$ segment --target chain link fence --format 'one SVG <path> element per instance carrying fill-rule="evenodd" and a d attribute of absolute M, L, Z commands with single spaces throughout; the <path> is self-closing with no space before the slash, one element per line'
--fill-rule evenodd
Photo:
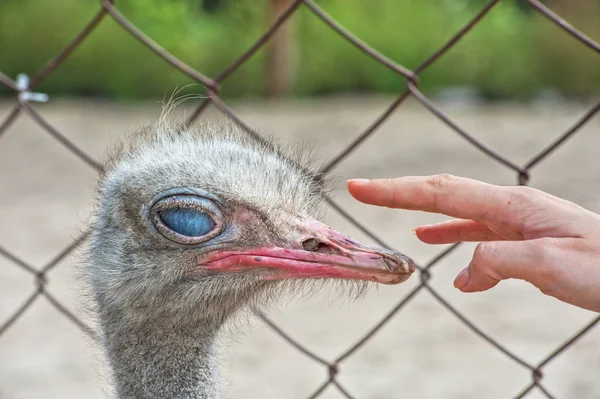
<path fill-rule="evenodd" d="M 269 29 L 243 54 L 216 77 L 210 78 L 175 57 L 144 34 L 123 15 L 112 0 L 102 0 L 100 10 L 78 35 L 54 58 L 29 80 L 25 75 L 13 80 L 0 71 L 0 83 L 14 90 L 16 103 L 4 120 L 0 121 L 0 139 L 20 115 L 25 115 L 37 123 L 42 129 L 93 169 L 101 170 L 102 166 L 74 144 L 44 118 L 31 103 L 48 99 L 45 95 L 34 92 L 35 87 L 55 70 L 88 38 L 103 19 L 112 18 L 128 32 L 157 55 L 206 88 L 208 96 L 190 116 L 187 122 L 191 124 L 212 104 L 250 134 L 260 139 L 259 135 L 236 114 L 220 97 L 220 84 L 271 40 L 273 36 L 301 7 L 307 8 L 317 18 L 368 56 L 406 79 L 406 88 L 368 128 L 362 132 L 345 148 L 322 168 L 322 172 L 328 172 L 346 158 L 371 136 L 406 99 L 412 96 L 471 145 L 515 173 L 518 184 L 526 186 L 534 168 L 549 156 L 600 111 L 600 103 L 596 104 L 566 131 L 522 166 L 504 157 L 482 143 L 454 122 L 419 90 L 419 75 L 455 45 L 501 1 L 491 0 L 463 27 L 433 54 L 412 71 L 373 49 L 345 29 L 311 0 L 292 0 Z M 399 302 L 359 340 L 333 361 L 327 361 L 292 338 L 264 315 L 258 314 L 261 319 L 291 345 L 327 370 L 323 383 L 308 398 L 317 398 L 332 384 L 346 398 L 354 397 L 337 379 L 342 364 L 373 337 L 417 295 L 426 292 L 493 348 L 531 372 L 531 382 L 514 396 L 521 399 L 536 390 L 548 398 L 555 398 L 544 386 L 543 368 L 563 353 L 600 321 L 600 316 L 595 318 L 538 363 L 532 364 L 485 333 L 442 297 L 429 283 L 434 267 L 461 244 L 459 243 L 447 248 L 426 264 L 418 266 L 418 276 L 420 283 Z M 47 290 L 46 275 L 75 250 L 89 235 L 85 232 L 45 264 L 38 266 L 24 261 L 0 244 L 0 254 L 12 264 L 35 277 L 36 285 L 27 299 L 5 320 L 0 320 L 0 338 L 42 297 L 86 333 L 95 338 L 95 332 L 72 313 Z M 593 51 L 600 54 L 600 45 L 583 34 L 537 0 L 528 0 L 527 4 L 540 15 Z M 329 205 L 355 226 L 380 245 L 390 248 L 380 237 L 346 212 L 333 199 L 327 198 Z"/>

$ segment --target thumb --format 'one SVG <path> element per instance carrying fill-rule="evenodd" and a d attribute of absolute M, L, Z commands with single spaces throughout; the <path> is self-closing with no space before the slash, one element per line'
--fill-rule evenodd
<path fill-rule="evenodd" d="M 455 287 L 464 292 L 475 292 L 488 290 L 496 285 L 502 280 L 511 278 L 524 280 L 540 288 L 551 283 L 553 264 L 547 261 L 555 249 L 554 240 L 549 237 L 524 241 L 494 241 L 481 243 L 477 246 L 471 262 L 457 277 L 454 283 Z"/>

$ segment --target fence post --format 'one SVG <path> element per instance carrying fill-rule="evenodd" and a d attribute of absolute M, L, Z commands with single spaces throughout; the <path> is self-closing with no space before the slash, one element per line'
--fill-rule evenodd
<path fill-rule="evenodd" d="M 293 28 L 289 19 L 284 25 L 280 27 L 277 33 L 273 36 L 266 49 L 267 53 L 267 63 L 266 67 L 267 77 L 267 92 L 270 97 L 278 97 L 288 94 L 290 90 L 292 81 L 292 60 Z M 269 0 L 268 5 L 268 20 L 271 26 L 277 18 L 292 4 L 293 0 Z"/>

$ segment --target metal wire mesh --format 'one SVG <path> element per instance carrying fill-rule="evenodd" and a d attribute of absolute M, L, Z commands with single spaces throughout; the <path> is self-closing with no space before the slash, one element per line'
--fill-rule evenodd
<path fill-rule="evenodd" d="M 345 148 L 322 168 L 323 173 L 329 171 L 346 158 L 377 130 L 408 97 L 413 97 L 470 144 L 497 162 L 516 172 L 518 184 L 526 186 L 533 168 L 544 160 L 576 133 L 600 111 L 600 102 L 594 106 L 559 137 L 522 166 L 504 157 L 482 143 L 454 122 L 419 90 L 419 75 L 455 45 L 498 4 L 500 0 L 491 1 L 440 48 L 413 70 L 407 68 L 389 59 L 366 44 L 345 29 L 311 0 L 294 0 L 277 18 L 273 25 L 241 56 L 214 78 L 207 77 L 171 54 L 148 37 L 120 13 L 113 0 L 102 0 L 100 10 L 76 37 L 54 58 L 29 80 L 13 80 L 0 71 L 0 83 L 14 90 L 16 97 L 16 104 L 0 124 L 0 139 L 20 115 L 25 114 L 38 124 L 41 128 L 90 167 L 100 171 L 101 165 L 74 144 L 44 119 L 31 103 L 36 97 L 33 89 L 64 63 L 67 58 L 89 37 L 104 18 L 112 18 L 141 43 L 180 71 L 206 87 L 208 96 L 189 117 L 188 123 L 192 123 L 212 104 L 250 134 L 260 139 L 258 134 L 240 118 L 219 96 L 221 83 L 248 60 L 271 39 L 281 26 L 293 16 L 301 6 L 311 11 L 314 16 L 370 57 L 406 79 L 406 88 L 368 128 L 362 132 Z M 558 357 L 600 321 L 600 316 L 595 318 L 574 335 L 536 364 L 531 364 L 480 329 L 441 296 L 429 283 L 433 268 L 445 257 L 461 245 L 458 243 L 446 249 L 425 265 L 419 266 L 420 284 L 410 292 L 390 310 L 384 318 L 370 329 L 362 338 L 331 362 L 324 359 L 295 340 L 263 314 L 258 314 L 261 319 L 291 345 L 312 360 L 326 367 L 327 373 L 323 383 L 308 397 L 317 399 L 331 384 L 346 398 L 354 398 L 337 379 L 341 364 L 363 346 L 420 293 L 427 292 L 476 334 L 489 343 L 490 348 L 494 348 L 531 373 L 531 383 L 514 397 L 523 398 L 536 389 L 547 398 L 555 397 L 542 384 L 544 367 Z M 40 297 L 44 297 L 61 313 L 93 338 L 95 333 L 46 290 L 47 283 L 46 275 L 79 246 L 89 235 L 85 232 L 48 262 L 39 267 L 24 261 L 0 244 L 0 254 L 12 264 L 35 277 L 36 284 L 30 295 L 14 313 L 0 324 L 0 339 Z M 527 0 L 528 6 L 596 53 L 600 54 L 600 45 L 587 37 L 537 0 Z M 346 212 L 332 199 L 326 198 L 331 207 L 381 246 L 390 248 L 381 238 Z"/>

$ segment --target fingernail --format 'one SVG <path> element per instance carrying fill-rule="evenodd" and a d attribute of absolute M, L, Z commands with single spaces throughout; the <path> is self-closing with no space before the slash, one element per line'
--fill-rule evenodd
<path fill-rule="evenodd" d="M 422 225 L 417 228 L 419 229 L 426 229 L 434 226 L 434 224 L 428 224 L 426 225 Z"/>
<path fill-rule="evenodd" d="M 352 179 L 348 180 L 348 183 L 359 184 L 366 184 L 370 182 L 370 180 L 368 179 L 358 178 L 360 179 Z"/>
<path fill-rule="evenodd" d="M 413 234 L 418 237 L 418 232 L 416 231 L 426 229 L 433 226 L 434 225 L 422 225 L 412 230 Z"/>
<path fill-rule="evenodd" d="M 470 278 L 469 270 L 468 266 L 467 268 L 463 269 L 457 276 L 454 281 L 454 287 L 460 290 L 461 290 L 467 286 Z"/>

